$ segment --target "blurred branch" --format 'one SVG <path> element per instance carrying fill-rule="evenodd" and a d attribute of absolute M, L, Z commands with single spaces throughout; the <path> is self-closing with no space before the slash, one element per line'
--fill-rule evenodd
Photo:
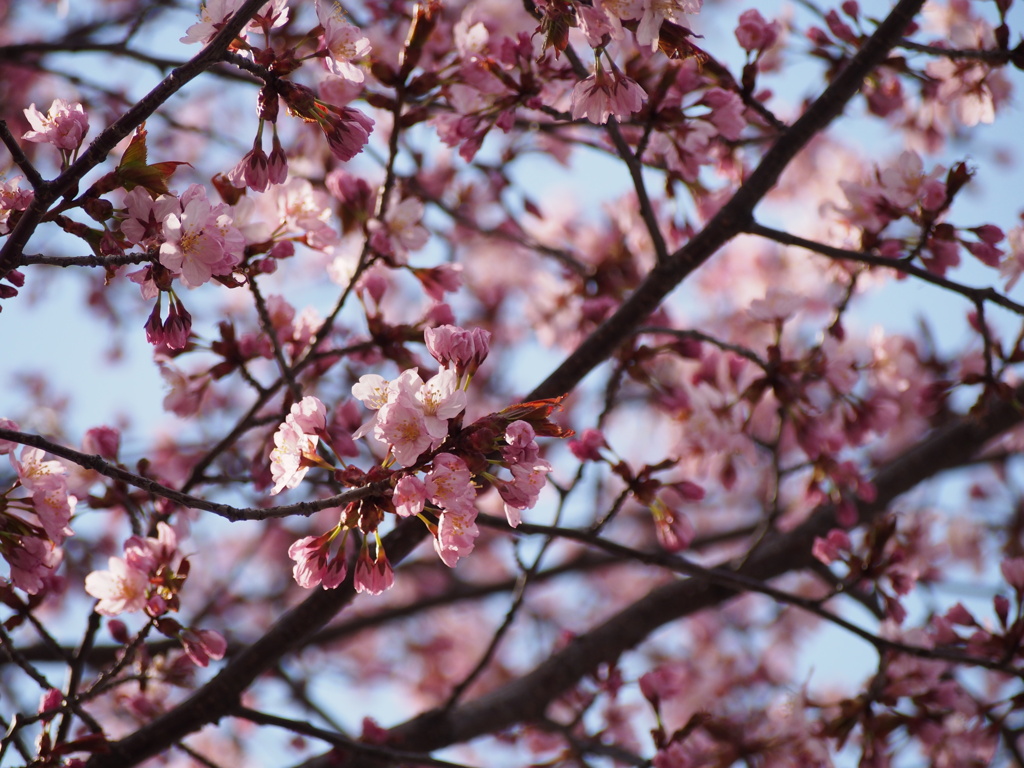
<path fill-rule="evenodd" d="M 858 263 L 890 269 L 912 276 L 926 282 L 959 294 L 977 304 L 988 301 L 1020 315 L 1024 315 L 1024 306 L 1004 296 L 992 288 L 974 288 L 960 284 L 912 264 L 868 253 L 848 250 L 830 246 L 765 226 L 752 221 L 745 226 L 745 231 L 753 235 L 757 235 L 781 244 L 800 247 L 831 259 Z"/>

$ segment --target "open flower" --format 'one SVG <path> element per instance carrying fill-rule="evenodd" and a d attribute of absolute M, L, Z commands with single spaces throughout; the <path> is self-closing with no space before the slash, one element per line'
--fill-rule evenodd
<path fill-rule="evenodd" d="M 325 60 L 328 70 L 340 77 L 353 83 L 361 83 L 364 79 L 364 72 L 352 62 L 367 57 L 371 50 L 371 46 L 369 40 L 360 29 L 349 23 L 344 19 L 339 5 L 335 2 L 317 0 L 316 5 L 317 16 L 324 29 L 323 38 L 324 46 L 328 55 Z"/>
<path fill-rule="evenodd" d="M 109 557 L 109 570 L 94 571 L 87 575 L 85 581 L 85 589 L 88 594 L 99 599 L 95 611 L 101 615 L 114 616 L 122 613 L 142 610 L 146 606 L 149 578 L 146 573 L 133 567 L 125 560 L 115 557 Z"/>
<path fill-rule="evenodd" d="M 615 71 L 609 72 L 598 66 L 596 73 L 581 81 L 574 87 L 571 98 L 571 113 L 574 121 L 584 117 L 596 124 L 605 124 L 612 115 L 618 119 L 627 117 L 640 110 L 647 97 L 644 91 L 637 82 Z"/>
<path fill-rule="evenodd" d="M 82 105 L 78 103 L 72 104 L 62 99 L 56 99 L 52 103 L 46 115 L 39 112 L 33 103 L 23 112 L 32 129 L 22 135 L 25 140 L 40 143 L 49 143 L 61 150 L 70 152 L 79 149 L 88 130 L 88 118 Z"/>
<path fill-rule="evenodd" d="M 326 412 L 321 401 L 314 397 L 308 396 L 293 405 L 290 412 L 274 436 L 275 449 L 270 454 L 272 476 L 276 483 L 270 494 L 275 495 L 284 489 L 297 487 L 311 467 L 325 464 L 316 452 L 320 434 L 326 434 Z"/>

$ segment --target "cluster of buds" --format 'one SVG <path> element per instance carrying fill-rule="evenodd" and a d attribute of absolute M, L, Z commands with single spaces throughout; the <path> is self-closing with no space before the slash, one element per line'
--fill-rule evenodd
<path fill-rule="evenodd" d="M 187 346 L 192 326 L 192 318 L 180 300 L 177 296 L 171 296 L 169 301 L 170 307 L 166 320 L 161 320 L 162 298 L 162 292 L 145 326 L 147 341 L 155 346 L 163 345 L 172 350 L 182 350 Z"/>

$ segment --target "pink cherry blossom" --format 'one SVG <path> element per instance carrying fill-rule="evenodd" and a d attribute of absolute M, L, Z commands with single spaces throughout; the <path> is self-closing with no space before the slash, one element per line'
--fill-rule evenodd
<path fill-rule="evenodd" d="M 274 441 L 275 446 L 270 455 L 272 477 L 276 483 L 269 494 L 276 495 L 286 488 L 294 488 L 298 486 L 310 468 L 320 462 L 316 450 L 321 434 L 326 433 L 326 412 L 322 403 L 316 397 L 308 396 L 293 405 L 290 412 L 275 434 Z"/>
<path fill-rule="evenodd" d="M 602 431 L 594 429 L 587 429 L 582 431 L 577 439 L 569 441 L 569 447 L 575 457 L 581 461 L 601 461 L 602 457 L 599 451 L 603 448 L 607 450 L 608 446 Z"/>
<path fill-rule="evenodd" d="M 374 126 L 374 121 L 356 109 L 348 107 L 335 107 L 320 116 L 319 123 L 326 137 L 330 151 L 339 160 L 348 161 L 361 152 L 367 143 Z"/>
<path fill-rule="evenodd" d="M 392 500 L 398 514 L 404 517 L 414 516 L 419 514 L 423 511 L 425 502 L 428 497 L 427 489 L 424 483 L 414 475 L 404 475 L 396 484 Z"/>
<path fill-rule="evenodd" d="M 539 455 L 539 447 L 536 442 L 536 433 L 532 426 L 527 422 L 521 420 L 513 422 L 506 427 L 505 438 L 507 445 L 501 447 L 502 458 L 509 465 L 532 462 L 537 460 Z"/>
<path fill-rule="evenodd" d="M 207 0 L 200 5 L 199 21 L 189 27 L 186 31 L 186 35 L 180 38 L 180 42 L 188 44 L 195 43 L 206 44 L 215 36 L 223 24 L 242 4 L 242 0 Z"/>
<path fill-rule="evenodd" d="M 410 252 L 418 250 L 424 246 L 429 239 L 429 232 L 420 224 L 424 211 L 424 204 L 417 198 L 407 198 L 387 211 L 382 222 L 375 220 L 371 222 L 372 243 L 375 249 L 386 255 L 393 256 L 403 262 L 408 256 Z"/>
<path fill-rule="evenodd" d="M 378 595 L 391 588 L 394 583 L 394 573 L 391 565 L 379 544 L 378 544 L 375 558 L 371 560 L 368 546 L 362 549 L 357 559 L 353 580 L 354 588 L 358 592 L 374 595 Z"/>
<path fill-rule="evenodd" d="M 547 476 L 551 469 L 551 465 L 545 461 L 537 459 L 524 463 L 518 463 L 511 466 L 512 482 L 498 481 L 496 485 L 502 498 L 507 519 L 511 527 L 517 527 L 521 521 L 521 510 L 531 509 L 536 505 L 540 493 L 546 485 Z"/>
<path fill-rule="evenodd" d="M 1024 557 L 1018 557 L 1004 559 L 1000 564 L 1000 568 L 1004 577 L 1010 585 L 1019 593 L 1024 593 Z"/>
<path fill-rule="evenodd" d="M 439 518 L 436 537 L 434 539 L 435 550 L 443 562 L 450 567 L 454 567 L 459 559 L 470 554 L 473 550 L 479 531 L 475 521 L 475 516 L 445 509 Z"/>
<path fill-rule="evenodd" d="M 466 393 L 458 385 L 458 376 L 454 370 L 442 368 L 437 374 L 423 384 L 415 394 L 416 401 L 420 404 L 430 435 L 443 437 L 447 433 L 448 421 L 454 418 L 464 411 L 467 403 Z"/>
<path fill-rule="evenodd" d="M 88 594 L 99 599 L 95 610 L 102 615 L 113 616 L 128 612 L 142 611 L 146 604 L 149 579 L 147 574 L 130 566 L 125 560 L 115 557 L 109 557 L 109 570 L 94 571 L 87 575 L 85 581 L 85 589 Z"/>
<path fill-rule="evenodd" d="M 832 529 L 825 538 L 815 537 L 812 552 L 815 558 L 827 565 L 839 559 L 840 554 L 851 550 L 851 542 L 846 531 L 839 529 Z"/>
<path fill-rule="evenodd" d="M 444 367 L 453 367 L 460 378 L 466 373 L 472 375 L 487 357 L 489 350 L 490 333 L 484 329 L 476 328 L 469 330 L 451 325 L 442 325 L 437 327 L 424 329 L 424 337 L 427 348 L 431 355 Z"/>
<path fill-rule="evenodd" d="M 463 459 L 448 453 L 440 453 L 434 459 L 432 470 L 425 477 L 424 484 L 430 499 L 444 509 L 474 517 L 476 513 L 475 503 L 476 491 L 472 484 L 471 474 Z"/>
<path fill-rule="evenodd" d="M 368 57 L 371 50 L 369 39 L 356 27 L 345 20 L 340 6 L 333 0 L 317 0 L 316 5 L 317 16 L 324 29 L 323 41 L 328 54 L 325 60 L 327 68 L 334 74 L 353 83 L 362 83 L 364 79 L 363 71 L 352 62 Z"/>
<path fill-rule="evenodd" d="M 18 176 L 7 180 L 0 179 L 0 236 L 10 233 L 10 220 L 12 212 L 26 210 L 34 197 L 34 190 L 20 189 L 20 181 L 22 177 Z"/>
<path fill-rule="evenodd" d="M 82 105 L 78 103 L 72 104 L 62 99 L 55 99 L 45 116 L 37 110 L 34 103 L 24 111 L 25 116 L 32 128 L 23 135 L 24 140 L 40 143 L 49 143 L 63 151 L 72 152 L 80 147 L 88 130 L 88 118 Z"/>
<path fill-rule="evenodd" d="M 129 567 L 138 571 L 151 575 L 157 573 L 162 567 L 170 566 L 179 555 L 177 535 L 172 527 L 165 522 L 161 521 L 157 523 L 157 538 L 133 536 L 126 541 L 124 546 L 125 560 Z"/>
<path fill-rule="evenodd" d="M 196 287 L 210 280 L 214 273 L 214 269 L 221 261 L 224 255 L 224 243 L 217 230 L 209 227 L 211 207 L 208 201 L 203 198 L 197 198 L 189 202 L 180 215 L 171 213 L 163 220 L 163 228 L 166 240 L 160 247 L 160 263 L 172 271 L 181 273 L 182 282 L 188 287 Z"/>
<path fill-rule="evenodd" d="M 703 0 L 643 0 L 643 14 L 637 27 L 636 38 L 639 45 L 650 47 L 652 51 L 657 49 L 659 40 L 659 34 L 662 23 L 666 20 L 678 24 L 685 25 L 686 21 L 683 15 L 692 15 L 700 12 Z"/>
<path fill-rule="evenodd" d="M 116 460 L 119 449 L 120 439 L 120 431 L 116 428 L 103 426 L 87 429 L 82 442 L 82 450 L 87 453 L 93 453 L 109 460 Z M 4 420 L 0 420 L 1 427 Z M 0 446 L 0 453 L 2 453 L 2 446 Z"/>
<path fill-rule="evenodd" d="M 288 556 L 295 561 L 293 576 L 298 585 L 307 589 L 320 585 L 325 589 L 334 589 L 344 580 L 347 571 L 344 544 L 332 558 L 329 548 L 336 535 L 336 531 L 330 531 L 322 535 L 305 537 L 296 541 L 289 547 Z"/>
<path fill-rule="evenodd" d="M 23 487 L 32 494 L 33 508 L 46 534 L 54 544 L 60 545 L 67 536 L 74 535 L 69 523 L 77 502 L 76 496 L 69 495 L 65 466 L 57 461 L 43 461 L 44 450 L 27 446 L 22 449 L 20 460 L 16 458 L 14 452 L 10 452 L 10 461 Z"/>
<path fill-rule="evenodd" d="M 269 187 L 271 182 L 268 156 L 258 142 L 249 152 L 245 154 L 232 170 L 228 172 L 227 177 L 234 186 L 241 188 L 247 187 L 257 192 L 265 192 Z"/>
<path fill-rule="evenodd" d="M 430 428 L 422 408 L 404 401 L 396 400 L 385 405 L 378 411 L 373 433 L 376 437 L 390 446 L 396 460 L 406 467 L 414 464 L 421 454 L 440 442 L 445 434 L 431 434 Z"/>
<path fill-rule="evenodd" d="M 207 667 L 210 661 L 222 659 L 227 651 L 227 643 L 221 634 L 213 630 L 202 630 L 184 629 L 179 636 L 185 653 L 197 666 Z"/>
<path fill-rule="evenodd" d="M 10 581 L 16 587 L 32 595 L 40 593 L 43 589 L 47 580 L 62 561 L 62 550 L 50 541 L 27 535 L 15 542 L 11 541 L 9 546 L 0 538 L 0 552 L 7 561 L 10 568 Z"/>
<path fill-rule="evenodd" d="M 746 10 L 740 15 L 738 25 L 735 31 L 736 38 L 742 48 L 749 52 L 759 51 L 769 48 L 777 41 L 780 30 L 780 24 L 774 21 L 770 23 L 766 21 L 758 10 L 756 8 Z"/>
<path fill-rule="evenodd" d="M 617 72 L 610 73 L 599 67 L 596 73 L 577 83 L 572 93 L 570 110 L 574 121 L 585 117 L 592 122 L 598 124 L 605 124 L 611 115 L 619 119 L 627 118 L 641 109 L 647 98 L 646 94 L 636 81 Z"/>

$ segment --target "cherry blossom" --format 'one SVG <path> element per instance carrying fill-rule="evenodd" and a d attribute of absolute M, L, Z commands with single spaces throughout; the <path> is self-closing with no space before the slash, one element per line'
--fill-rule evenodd
<path fill-rule="evenodd" d="M 768 23 L 756 8 L 744 11 L 740 16 L 738 25 L 735 31 L 736 38 L 742 48 L 748 52 L 761 51 L 773 46 L 778 38 L 780 27 L 777 21 Z"/>
<path fill-rule="evenodd" d="M 627 118 L 641 109 L 647 97 L 642 88 L 633 80 L 617 72 L 609 73 L 599 66 L 595 74 L 578 83 L 573 89 L 570 109 L 573 119 L 586 118 L 595 124 L 605 124 L 611 116 L 621 119 Z"/>
<path fill-rule="evenodd" d="M 355 83 L 362 83 L 364 79 L 363 71 L 354 62 L 369 56 L 371 49 L 370 41 L 355 26 L 345 21 L 341 6 L 332 0 L 317 0 L 316 5 L 317 15 L 324 29 L 324 45 L 328 54 L 325 60 L 328 69 L 334 74 Z"/>
<path fill-rule="evenodd" d="M 320 437 L 326 430 L 326 412 L 323 404 L 316 397 L 308 396 L 293 405 L 287 417 L 274 435 L 274 450 L 270 452 L 271 472 L 275 483 L 270 493 L 276 495 L 286 488 L 294 488 L 298 486 L 310 468 L 322 463 L 316 452 Z"/>
<path fill-rule="evenodd" d="M 393 570 L 382 549 L 378 544 L 375 558 L 371 560 L 367 546 L 362 549 L 356 563 L 354 575 L 354 585 L 357 592 L 362 592 L 372 595 L 377 595 L 391 588 L 394 583 L 394 577 Z"/>
<path fill-rule="evenodd" d="M 207 0 L 200 5 L 199 21 L 189 27 L 180 41 L 187 44 L 196 43 L 206 44 L 215 36 L 224 22 L 234 14 L 242 4 L 242 0 Z"/>
<path fill-rule="evenodd" d="M 88 118 L 81 103 L 72 104 L 62 99 L 54 99 L 46 115 L 39 112 L 33 104 L 23 112 L 33 129 L 22 135 L 25 140 L 40 143 L 48 143 L 65 152 L 73 152 L 80 147 L 88 130 Z"/>
<path fill-rule="evenodd" d="M 165 267 L 181 274 L 181 280 L 187 287 L 194 288 L 210 280 L 214 274 L 227 274 L 238 259 L 238 246 L 243 244 L 235 241 L 235 230 L 230 224 L 230 220 L 221 210 L 221 206 L 213 207 L 205 196 L 205 190 L 199 187 L 193 187 L 180 198 L 183 204 L 180 212 L 167 214 L 163 221 L 164 242 L 160 247 L 160 263 Z"/>
<path fill-rule="evenodd" d="M 486 358 L 489 351 L 490 332 L 479 328 L 468 330 L 450 325 L 443 325 L 433 328 L 427 328 L 424 332 L 425 343 L 429 352 L 443 367 L 453 367 L 460 378 L 465 374 L 472 376 Z"/>
<path fill-rule="evenodd" d="M 149 581 L 148 574 L 131 566 L 123 559 L 116 557 L 109 557 L 109 570 L 94 571 L 85 578 L 85 589 L 87 593 L 98 599 L 95 610 L 102 615 L 111 616 L 140 611 L 146 606 Z"/>
<path fill-rule="evenodd" d="M 65 467 L 58 461 L 43 459 L 45 452 L 40 449 L 26 446 L 21 450 L 20 459 L 16 458 L 13 450 L 9 454 L 10 462 L 25 490 L 31 492 L 34 512 L 39 519 L 45 533 L 54 544 L 60 545 L 67 536 L 74 535 L 69 523 L 77 502 L 76 497 L 69 494 Z"/>
<path fill-rule="evenodd" d="M 185 654 L 198 666 L 203 667 L 208 666 L 210 660 L 218 660 L 223 658 L 227 650 L 227 644 L 225 640 L 218 632 L 211 630 L 196 630 L 186 629 L 181 633 L 180 637 Z"/>
<path fill-rule="evenodd" d="M 660 28 L 665 20 L 679 24 L 685 23 L 685 16 L 699 13 L 701 9 L 703 0 L 643 0 L 643 10 L 636 34 L 637 42 L 643 46 L 650 46 L 653 51 L 658 45 Z"/>

